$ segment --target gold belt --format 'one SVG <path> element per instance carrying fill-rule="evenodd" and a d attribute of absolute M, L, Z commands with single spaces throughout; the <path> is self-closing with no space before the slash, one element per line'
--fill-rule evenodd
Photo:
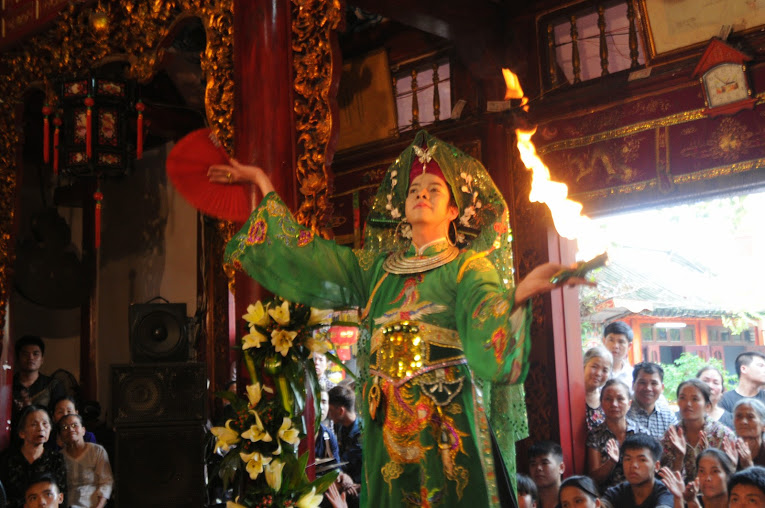
<path fill-rule="evenodd" d="M 460 339 L 456 331 L 417 321 L 401 321 L 382 326 L 373 333 L 371 344 L 370 373 L 388 380 L 399 386 L 412 378 L 429 371 L 448 366 L 466 363 Z"/>

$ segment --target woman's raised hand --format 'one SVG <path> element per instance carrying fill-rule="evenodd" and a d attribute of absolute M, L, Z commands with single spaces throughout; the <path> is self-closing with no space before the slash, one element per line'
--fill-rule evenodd
<path fill-rule="evenodd" d="M 678 426 L 670 426 L 667 432 L 667 435 L 670 443 L 675 450 L 678 456 L 685 456 L 687 443 L 682 428 Z"/>
<path fill-rule="evenodd" d="M 739 465 L 742 469 L 753 466 L 753 461 L 750 446 L 743 439 L 739 438 L 736 442 L 736 449 L 738 453 L 739 459 Z"/>
<path fill-rule="evenodd" d="M 607 441 L 605 450 L 609 458 L 615 463 L 619 463 L 620 453 L 619 446 L 616 440 L 612 438 Z"/>
<path fill-rule="evenodd" d="M 258 186 L 262 196 L 274 191 L 274 187 L 268 175 L 258 166 L 242 164 L 234 159 L 230 159 L 230 164 L 217 164 L 210 166 L 207 173 L 210 181 L 214 183 L 227 184 L 253 183 Z"/>
<path fill-rule="evenodd" d="M 677 471 L 674 471 L 667 467 L 662 467 L 658 473 L 664 484 L 673 496 L 679 499 L 683 499 L 686 493 L 686 486 L 683 480 L 681 473 Z"/>

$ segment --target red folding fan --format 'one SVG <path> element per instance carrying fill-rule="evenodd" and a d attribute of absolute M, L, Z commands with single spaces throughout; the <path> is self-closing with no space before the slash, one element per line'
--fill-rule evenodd
<path fill-rule="evenodd" d="M 250 185 L 245 184 L 227 184 L 211 183 L 207 175 L 209 167 L 214 164 L 225 164 L 229 162 L 229 156 L 213 135 L 208 127 L 190 133 L 176 143 L 171 151 L 166 162 L 166 171 L 177 190 L 190 204 L 203 213 L 217 218 L 237 222 L 245 222 L 249 216 L 251 211 Z"/>

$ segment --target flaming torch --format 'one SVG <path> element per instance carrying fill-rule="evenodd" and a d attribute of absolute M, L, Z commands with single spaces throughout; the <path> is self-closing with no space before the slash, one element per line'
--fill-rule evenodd
<path fill-rule="evenodd" d="M 591 270 L 605 265 L 609 259 L 604 249 L 607 244 L 591 219 L 581 213 L 582 207 L 581 203 L 568 199 L 568 189 L 565 184 L 551 180 L 549 170 L 537 153 L 531 138 L 536 133 L 536 127 L 530 130 L 516 129 L 517 144 L 523 164 L 532 172 L 531 191 L 529 197 L 530 201 L 544 203 L 550 209 L 556 231 L 562 236 L 577 241 L 578 249 L 577 257 L 590 260 L 578 262 L 575 268 L 559 272 L 550 281 L 554 283 L 562 283 L 570 277 L 581 277 Z M 507 88 L 505 100 L 520 99 L 523 110 L 528 112 L 528 99 L 524 94 L 517 75 L 508 69 L 502 69 Z"/>

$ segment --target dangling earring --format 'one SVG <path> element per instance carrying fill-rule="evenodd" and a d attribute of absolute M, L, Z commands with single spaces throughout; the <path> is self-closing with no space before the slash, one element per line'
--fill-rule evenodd
<path fill-rule="evenodd" d="M 452 246 L 456 246 L 456 245 L 458 238 L 458 232 L 457 227 L 454 221 L 450 221 L 450 230 L 447 235 L 447 242 Z M 454 235 L 454 239 L 453 241 L 449 234 L 453 229 Z"/>
<path fill-rule="evenodd" d="M 410 239 L 412 238 L 411 225 L 405 219 L 401 219 L 403 220 L 399 221 L 394 231 L 394 237 L 399 236 L 403 238 Z"/>

